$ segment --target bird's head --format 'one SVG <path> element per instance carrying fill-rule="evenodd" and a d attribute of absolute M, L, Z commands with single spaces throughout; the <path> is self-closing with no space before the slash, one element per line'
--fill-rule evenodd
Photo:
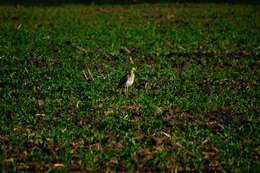
<path fill-rule="evenodd" d="M 136 68 L 132 68 L 131 71 L 132 72 L 136 71 Z"/>

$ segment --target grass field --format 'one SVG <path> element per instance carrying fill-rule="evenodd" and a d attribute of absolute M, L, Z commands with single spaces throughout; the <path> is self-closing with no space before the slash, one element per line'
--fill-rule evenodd
<path fill-rule="evenodd" d="M 260 5 L 211 3 L 163 3 L 145 4 L 124 5 L 66 4 L 52 6 L 22 6 L 0 5 L 0 162 L 0 172 L 31 171 L 57 172 L 68 171 L 125 171 L 156 172 L 167 171 L 256 172 L 260 169 L 260 150 L 259 145 L 260 129 L 259 122 L 260 106 L 259 102 L 260 52 Z M 132 67 L 137 67 L 135 82 L 127 97 L 122 90 L 116 89 L 120 78 Z"/>

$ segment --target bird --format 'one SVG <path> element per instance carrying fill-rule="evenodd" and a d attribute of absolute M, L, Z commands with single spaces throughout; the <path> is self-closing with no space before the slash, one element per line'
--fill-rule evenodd
<path fill-rule="evenodd" d="M 125 92 L 128 96 L 128 87 L 132 86 L 134 82 L 135 76 L 134 72 L 136 71 L 136 68 L 131 68 L 131 69 L 130 73 L 121 78 L 121 79 L 118 85 L 118 88 L 125 88 Z"/>

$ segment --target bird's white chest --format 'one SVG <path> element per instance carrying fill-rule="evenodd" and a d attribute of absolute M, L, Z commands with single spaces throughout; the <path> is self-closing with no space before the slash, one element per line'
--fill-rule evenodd
<path fill-rule="evenodd" d="M 134 75 L 131 76 L 133 77 L 130 77 L 127 81 L 125 86 L 128 87 L 132 85 L 134 81 Z"/>

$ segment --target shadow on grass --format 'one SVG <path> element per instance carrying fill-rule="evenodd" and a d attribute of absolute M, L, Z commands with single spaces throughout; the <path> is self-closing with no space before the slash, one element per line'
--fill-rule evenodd
<path fill-rule="evenodd" d="M 258 0 L 0 0 L 0 5 L 13 5 L 34 6 L 55 6 L 67 4 L 84 4 L 89 5 L 93 4 L 100 5 L 125 5 L 143 3 L 171 3 L 169 2 L 178 3 L 220 3 L 241 4 L 260 4 Z"/>

